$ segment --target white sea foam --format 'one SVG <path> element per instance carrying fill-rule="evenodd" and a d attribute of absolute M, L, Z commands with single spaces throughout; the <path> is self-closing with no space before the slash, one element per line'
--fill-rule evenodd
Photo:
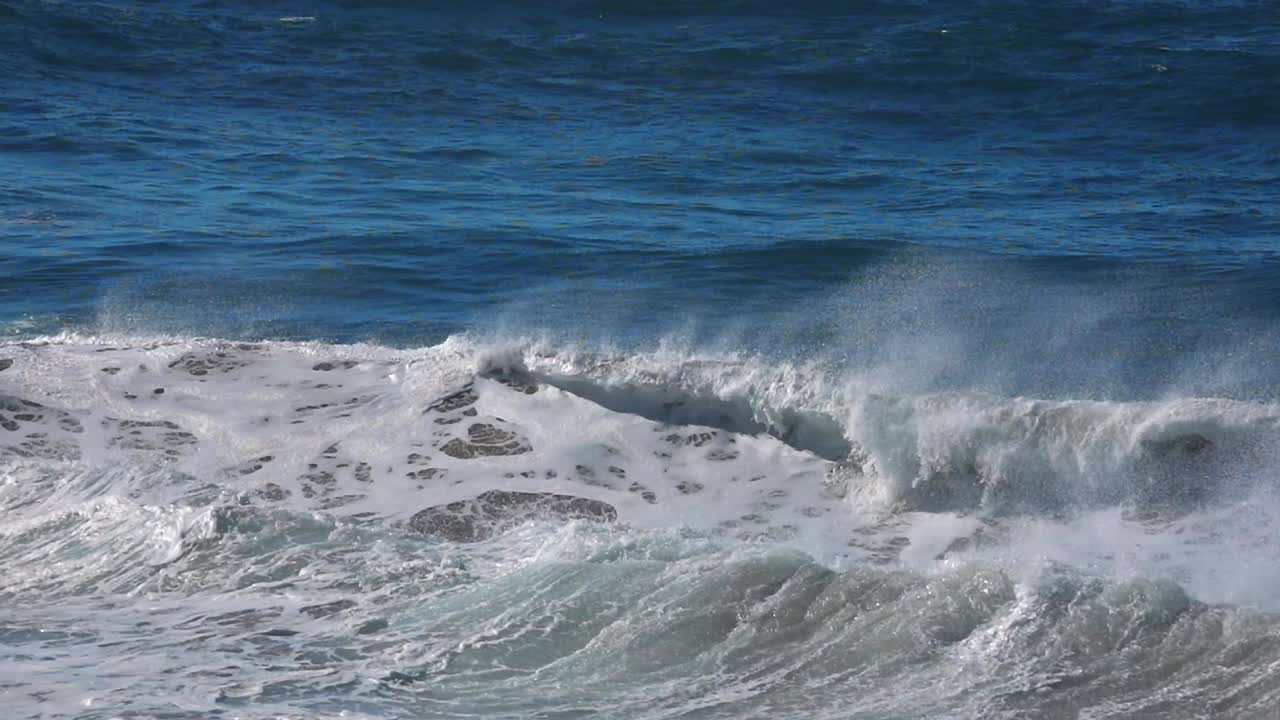
<path fill-rule="evenodd" d="M 701 354 L 665 347 L 649 353 L 612 353 L 556 348 L 537 342 L 483 343 L 459 336 L 436 346 L 409 350 L 310 343 L 231 343 L 206 339 L 61 336 L 3 348 L 15 364 L 0 377 L 9 420 L 22 426 L 3 439 L 11 477 L 22 467 L 161 467 L 186 482 L 151 481 L 138 495 L 159 504 L 210 493 L 237 494 L 249 502 L 399 525 L 426 507 L 448 505 L 494 490 L 571 495 L 609 503 L 626 526 L 654 529 L 681 527 L 741 540 L 787 542 L 829 562 L 894 561 L 925 568 L 950 552 L 1006 544 L 1011 526 L 1032 534 L 1022 517 L 1066 532 L 1082 513 L 1109 512 L 1143 538 L 1175 524 L 1204 504 L 1248 503 L 1273 464 L 1280 410 L 1269 404 L 1197 398 L 1135 403 L 1011 398 L 959 393 L 893 397 L 860 391 L 856 378 L 829 377 L 819 369 L 726 354 Z M 467 403 L 443 411 L 438 401 L 467 392 Z"/>
<path fill-rule="evenodd" d="M 206 339 L 60 336 L 0 348 L 0 480 L 0 600 L 15 611 L 0 624 L 0 671 L 16 679 L 0 691 L 15 710 L 59 715 L 204 714 L 229 708 L 265 715 L 515 716 L 579 712 L 653 718 L 687 715 L 837 717 L 880 712 L 967 717 L 1020 716 L 1071 704 L 1155 715 L 1214 689 L 1245 717 L 1262 715 L 1280 696 L 1266 669 L 1275 661 L 1275 526 L 1280 510 L 1268 475 L 1276 416 L 1270 405 L 1215 399 L 1131 403 L 859 392 L 857 379 L 747 357 L 680 352 L 606 353 L 460 338 L 413 350 L 307 343 L 237 343 Z M 423 512 L 499 491 L 581 497 L 609 505 L 618 521 L 603 523 L 536 512 L 500 519 L 459 543 L 458 527 L 417 522 Z M 1243 676 L 1221 670 L 1253 657 Z M 118 672 L 98 669 L 124 656 Z"/>

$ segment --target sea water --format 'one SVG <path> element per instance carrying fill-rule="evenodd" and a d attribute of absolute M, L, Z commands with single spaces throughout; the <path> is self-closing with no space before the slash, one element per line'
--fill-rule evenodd
<path fill-rule="evenodd" d="M 0 702 L 7 717 L 144 718 L 1272 718 L 1280 714 L 1280 362 L 1280 18 L 1266 2 L 778 2 L 586 0 L 548 3 L 278 2 L 69 3 L 0 0 Z"/>

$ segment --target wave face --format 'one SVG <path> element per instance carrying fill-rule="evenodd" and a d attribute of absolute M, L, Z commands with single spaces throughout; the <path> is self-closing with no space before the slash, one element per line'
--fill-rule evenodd
<path fill-rule="evenodd" d="M 5 345 L 0 380 L 0 544 L 6 661 L 25 670 L 5 686 L 16 711 L 81 716 L 241 713 L 451 717 L 619 714 L 629 717 L 870 717 L 885 713 L 966 717 L 1179 716 L 1208 702 L 1221 717 L 1265 717 L 1280 701 L 1280 683 L 1268 669 L 1280 659 L 1274 527 L 1280 511 L 1272 476 L 1280 410 L 1268 403 L 1193 398 L 1135 402 L 1052 401 L 958 393 L 896 397 L 856 392 L 857 383 L 786 364 L 665 349 L 647 353 L 590 352 L 539 343 L 488 343 L 462 337 L 421 349 L 171 338 L 61 336 Z M 120 673 L 102 674 L 94 664 L 123 656 L 131 661 Z"/>

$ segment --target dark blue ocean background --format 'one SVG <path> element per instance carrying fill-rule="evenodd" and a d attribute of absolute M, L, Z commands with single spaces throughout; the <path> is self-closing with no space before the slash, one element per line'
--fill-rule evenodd
<path fill-rule="evenodd" d="M 928 338 L 948 337 L 930 382 L 1085 396 L 1151 396 L 1176 383 L 1196 392 L 1273 397 L 1280 278 L 1280 13 L 1272 2 L 1042 2 L 592 1 L 537 4 L 397 2 L 4 2 L 0 9 L 0 322 L 12 338 L 68 331 L 356 341 L 412 347 L 462 332 L 552 336 L 627 346 L 673 336 L 770 355 L 825 356 L 835 362 L 919 362 Z M 886 337 L 913 338 L 886 351 Z"/>

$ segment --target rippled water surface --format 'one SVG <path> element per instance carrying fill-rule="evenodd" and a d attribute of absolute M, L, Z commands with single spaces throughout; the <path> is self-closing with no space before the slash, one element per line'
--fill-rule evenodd
<path fill-rule="evenodd" d="M 0 701 L 13 717 L 1272 718 L 1280 711 L 1276 454 L 1280 449 L 1280 23 L 1267 2 L 818 2 L 567 0 L 539 5 L 329 1 L 131 3 L 0 0 L 0 607 Z"/>

